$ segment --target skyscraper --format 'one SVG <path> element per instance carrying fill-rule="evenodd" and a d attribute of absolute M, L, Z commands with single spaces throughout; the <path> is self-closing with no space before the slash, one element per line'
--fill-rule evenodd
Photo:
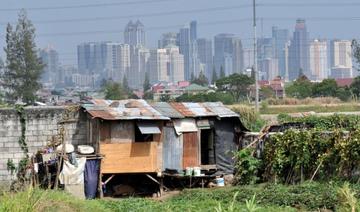
<path fill-rule="evenodd" d="M 152 49 L 151 51 L 150 49 L 149 66 L 149 73 L 150 83 L 154 84 L 160 81 L 169 81 L 168 74 L 168 56 L 166 50 L 167 49 Z"/>
<path fill-rule="evenodd" d="M 162 34 L 162 38 L 163 39 L 159 40 L 158 44 L 158 48 L 164 48 L 168 46 L 172 46 L 177 45 L 177 33 L 173 32 L 170 32 Z"/>
<path fill-rule="evenodd" d="M 207 78 L 211 80 L 212 75 L 213 61 L 213 54 L 212 41 L 208 39 L 202 38 L 198 39 L 197 38 L 198 57 L 201 64 L 203 65 L 204 69 L 205 70 L 202 70 Z"/>
<path fill-rule="evenodd" d="M 110 43 L 108 42 L 86 42 L 88 43 L 83 43 L 78 45 L 77 47 L 78 65 L 78 69 L 80 74 L 88 75 L 95 74 L 104 74 L 105 66 L 106 62 L 107 48 L 107 43 Z"/>
<path fill-rule="evenodd" d="M 127 72 L 127 77 L 129 85 L 132 88 L 142 88 L 144 81 L 146 72 L 148 71 L 148 65 L 147 65 L 150 55 L 150 50 L 144 47 L 137 47 L 134 46 L 130 47 L 130 70 L 128 74 Z"/>
<path fill-rule="evenodd" d="M 274 53 L 273 58 L 278 60 L 279 75 L 284 78 L 286 74 L 286 62 L 285 51 L 286 45 L 289 40 L 289 31 L 286 29 L 279 29 L 278 27 L 274 26 L 272 29 L 272 34 Z"/>
<path fill-rule="evenodd" d="M 193 21 L 181 28 L 178 34 L 177 39 L 177 45 L 179 46 L 180 52 L 184 57 L 185 76 L 185 80 L 190 80 L 192 76 L 196 76 L 199 74 L 200 64 L 198 58 L 198 48 L 196 40 L 197 38 L 197 21 Z"/>
<path fill-rule="evenodd" d="M 331 57 L 331 76 L 334 78 L 345 78 L 352 77 L 353 75 L 352 70 L 353 66 L 352 61 L 352 54 L 351 41 L 349 40 L 332 40 L 331 43 L 330 53 Z"/>
<path fill-rule="evenodd" d="M 233 66 L 233 73 L 243 73 L 244 71 L 244 64 L 243 49 L 241 40 L 238 38 L 234 38 L 233 43 L 233 53 L 232 57 L 233 61 L 232 60 Z"/>
<path fill-rule="evenodd" d="M 296 20 L 295 30 L 291 42 L 289 50 L 289 80 L 293 80 L 297 78 L 301 72 L 307 76 L 309 77 L 310 76 L 309 65 L 309 33 L 308 33 L 306 25 L 305 20 L 301 19 Z"/>
<path fill-rule="evenodd" d="M 225 72 L 226 73 L 230 73 L 233 71 L 232 68 L 232 63 L 230 68 L 230 63 L 225 63 L 226 59 L 228 61 L 230 56 L 231 57 L 232 57 L 233 51 L 233 40 L 235 36 L 234 34 L 227 34 L 223 33 L 215 36 L 214 41 L 214 52 L 215 50 L 214 58 L 214 62 L 215 68 L 219 76 L 221 67 Z"/>
<path fill-rule="evenodd" d="M 59 70 L 59 58 L 58 54 L 56 50 L 49 46 L 48 47 L 41 50 L 40 52 L 40 56 L 42 61 L 45 66 L 43 70 L 43 73 L 41 77 L 41 81 L 44 83 L 50 83 L 54 85 L 58 81 L 57 78 Z"/>
<path fill-rule="evenodd" d="M 129 22 L 126 26 L 124 32 L 124 43 L 127 44 L 134 46 L 145 46 L 145 28 L 143 24 L 138 20 L 134 23 L 133 21 L 129 21 Z"/>
<path fill-rule="evenodd" d="M 167 67 L 168 78 L 170 82 L 176 83 L 180 81 L 184 81 L 184 57 L 181 53 L 180 55 L 179 48 L 176 46 L 169 46 L 166 48 L 166 52 L 168 56 Z"/>
<path fill-rule="evenodd" d="M 311 74 L 310 79 L 314 80 L 318 80 L 322 81 L 322 80 L 327 78 L 328 76 L 328 70 L 327 49 L 327 41 L 326 41 L 315 40 L 310 43 L 309 52 L 310 64 L 310 68 Z"/>
<path fill-rule="evenodd" d="M 107 43 L 106 54 L 106 64 L 105 68 L 107 72 L 107 78 L 118 82 L 122 82 L 123 77 L 129 72 L 130 68 L 130 45 L 113 42 L 112 42 Z"/>
<path fill-rule="evenodd" d="M 191 42 L 195 42 L 197 39 L 197 21 L 191 21 L 190 24 L 190 38 Z"/>

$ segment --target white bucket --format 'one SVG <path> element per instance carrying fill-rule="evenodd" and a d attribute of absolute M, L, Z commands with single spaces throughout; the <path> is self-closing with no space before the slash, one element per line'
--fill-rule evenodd
<path fill-rule="evenodd" d="M 216 178 L 216 183 L 218 187 L 224 187 L 225 186 L 224 179 L 225 178 Z"/>
<path fill-rule="evenodd" d="M 201 174 L 201 168 L 199 167 L 194 167 L 194 176 L 200 176 Z"/>
<path fill-rule="evenodd" d="M 186 167 L 185 171 L 185 175 L 188 176 L 192 176 L 193 172 L 193 168 L 191 167 Z"/>

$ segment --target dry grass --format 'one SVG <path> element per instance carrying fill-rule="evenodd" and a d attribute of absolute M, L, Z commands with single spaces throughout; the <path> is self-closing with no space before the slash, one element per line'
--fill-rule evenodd
<path fill-rule="evenodd" d="M 321 97 L 317 98 L 311 98 L 301 99 L 291 98 L 277 99 L 271 98 L 266 100 L 269 105 L 312 105 L 331 104 L 338 104 L 343 103 L 340 99 L 332 97 Z"/>

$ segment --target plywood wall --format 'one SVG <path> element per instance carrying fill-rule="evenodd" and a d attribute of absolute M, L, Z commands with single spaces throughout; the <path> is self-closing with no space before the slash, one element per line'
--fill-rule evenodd
<path fill-rule="evenodd" d="M 161 167 L 158 167 L 158 155 L 157 151 L 158 147 L 158 142 L 140 142 L 138 143 L 113 143 L 109 144 L 103 143 L 100 144 L 100 153 L 106 156 L 102 161 L 101 169 L 103 174 L 133 173 L 149 173 L 161 171 Z"/>

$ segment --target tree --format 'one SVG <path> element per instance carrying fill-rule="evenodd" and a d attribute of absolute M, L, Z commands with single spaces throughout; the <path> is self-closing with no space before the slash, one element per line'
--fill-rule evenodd
<path fill-rule="evenodd" d="M 301 75 L 297 80 L 290 85 L 286 87 L 285 88 L 287 96 L 302 99 L 313 96 L 312 95 L 312 89 L 313 85 L 309 79 L 304 75 Z"/>
<path fill-rule="evenodd" d="M 267 86 L 265 87 L 266 86 L 262 87 L 261 86 L 259 93 L 260 91 L 260 96 L 265 99 L 272 98 L 276 97 L 275 96 L 275 92 L 271 89 L 273 88 Z"/>
<path fill-rule="evenodd" d="M 171 100 L 171 96 L 168 94 L 162 94 L 160 97 L 160 101 L 163 102 L 169 102 Z"/>
<path fill-rule="evenodd" d="M 151 86 L 148 73 L 147 71 L 145 74 L 145 77 L 143 85 L 143 91 L 145 92 L 151 89 Z"/>
<path fill-rule="evenodd" d="M 131 93 L 131 89 L 130 89 L 126 75 L 124 75 L 123 79 L 122 86 L 125 92 L 129 94 Z"/>
<path fill-rule="evenodd" d="M 39 80 L 41 76 L 44 66 L 37 52 L 35 41 L 35 29 L 32 23 L 27 17 L 26 12 L 23 10 L 19 13 L 18 20 L 14 31 L 12 25 L 8 24 L 6 30 L 6 47 L 4 48 L 6 55 L 5 65 L 3 74 L 1 75 L 2 83 L 1 85 L 5 88 L 5 94 L 7 101 L 14 103 L 18 100 L 20 100 L 28 104 L 32 104 L 36 99 L 36 93 L 41 87 Z"/>
<path fill-rule="evenodd" d="M 205 86 L 209 85 L 208 84 L 208 80 L 202 71 L 201 71 L 198 77 L 192 80 L 191 83 L 200 85 Z"/>
<path fill-rule="evenodd" d="M 215 67 L 213 67 L 212 78 L 212 79 L 211 83 L 214 84 L 215 84 L 215 83 L 218 79 L 218 78 Z"/>
<path fill-rule="evenodd" d="M 216 83 L 220 91 L 222 91 L 229 92 L 232 96 L 234 100 L 234 101 L 238 102 L 241 98 L 241 97 L 245 97 L 248 96 L 248 93 L 250 85 L 254 84 L 254 80 L 247 76 L 247 75 L 235 73 L 227 77 L 222 78 L 216 81 Z"/>
<path fill-rule="evenodd" d="M 312 93 L 312 97 L 336 97 L 338 88 L 336 81 L 333 79 L 324 79 L 323 81 L 319 83 L 315 83 L 313 86 Z"/>
<path fill-rule="evenodd" d="M 221 66 L 220 71 L 220 78 L 222 78 L 226 77 L 226 76 L 223 66 Z"/>
<path fill-rule="evenodd" d="M 350 84 L 350 89 L 353 94 L 358 97 L 360 97 L 360 78 L 359 76 L 355 78 L 354 79 L 351 85 Z"/>
<path fill-rule="evenodd" d="M 121 85 L 121 84 L 116 82 L 108 81 L 105 85 L 103 89 L 105 94 L 105 99 L 112 100 L 118 100 L 125 99 L 126 97 L 124 90 Z"/>

